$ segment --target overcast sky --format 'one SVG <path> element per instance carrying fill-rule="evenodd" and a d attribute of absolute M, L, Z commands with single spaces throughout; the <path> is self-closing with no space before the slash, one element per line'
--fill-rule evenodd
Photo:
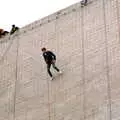
<path fill-rule="evenodd" d="M 11 25 L 14 24 L 17 26 L 22 27 L 33 22 L 53 13 L 59 10 L 67 7 L 71 5 L 80 1 L 82 0 L 0 0 L 0 28 L 2 28 L 9 31 L 11 29 Z"/>

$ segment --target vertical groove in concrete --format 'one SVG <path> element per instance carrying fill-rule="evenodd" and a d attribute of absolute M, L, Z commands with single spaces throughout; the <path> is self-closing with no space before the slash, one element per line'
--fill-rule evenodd
<path fill-rule="evenodd" d="M 116 0 L 116 4 L 117 14 L 117 20 L 118 28 L 119 40 L 119 44 L 120 42 L 120 15 L 119 17 L 120 14 L 119 9 L 120 11 L 119 4 L 118 0 Z"/>
<path fill-rule="evenodd" d="M 57 38 L 57 25 L 58 19 L 56 19 L 55 22 L 55 37 L 56 41 L 58 41 Z M 54 110 L 54 114 L 53 112 L 54 116 L 54 120 L 56 120 L 56 109 L 54 104 L 54 109 L 53 107 Z M 57 50 L 56 50 L 59 56 L 59 47 L 58 49 L 59 42 L 57 42 Z M 56 17 L 55 16 L 55 18 L 56 18 Z"/>
<path fill-rule="evenodd" d="M 59 58 L 59 49 L 60 51 L 59 46 L 59 37 L 57 40 L 57 34 L 58 36 L 57 29 L 57 25 L 58 19 L 56 19 L 55 22 L 55 38 L 57 42 L 57 45 L 56 49 L 57 47 L 56 53 L 57 51 L 57 55 Z M 59 17 L 57 14 L 56 17 Z"/>
<path fill-rule="evenodd" d="M 46 71 L 47 81 L 47 88 L 48 92 L 47 90 L 48 96 L 47 95 L 48 99 L 48 120 L 52 119 L 51 118 L 50 107 L 50 87 L 49 80 L 49 76 L 47 72 L 47 68 L 46 67 Z M 48 33 L 47 32 L 47 34 L 48 34 Z"/>
<path fill-rule="evenodd" d="M 86 118 L 85 114 L 86 116 L 85 110 L 86 112 L 85 105 L 86 100 L 85 95 L 85 58 L 84 45 L 84 39 L 85 41 L 84 32 L 84 6 L 81 11 L 81 34 L 82 38 L 81 36 L 82 40 L 82 67 L 83 65 L 82 70 L 82 75 L 83 79 L 82 77 L 83 81 L 83 91 L 84 95 L 83 102 L 83 119 L 85 120 Z"/>
<path fill-rule="evenodd" d="M 49 91 L 50 93 L 49 84 L 49 79 L 47 79 L 47 83 L 48 91 L 48 120 L 50 120 L 50 94 Z"/>
<path fill-rule="evenodd" d="M 108 41 L 107 36 L 107 30 L 106 17 L 105 3 L 105 0 L 103 0 L 103 17 L 104 23 L 105 35 L 104 33 L 105 37 L 105 42 L 106 56 L 106 64 L 107 70 L 106 68 L 107 82 L 107 90 L 108 94 L 107 92 L 108 96 L 108 102 L 109 112 L 109 116 L 110 118 L 108 119 L 112 120 L 112 113 L 111 100 L 111 86 L 109 72 L 109 66 L 108 53 L 108 43 L 107 39 Z"/>
<path fill-rule="evenodd" d="M 11 106 L 10 97 L 10 88 L 8 86 L 8 120 L 10 120 L 11 111 L 10 107 L 11 109 L 10 104 Z M 4 58 L 3 57 L 3 59 L 4 59 Z M 8 80 L 7 81 L 8 83 Z"/>
<path fill-rule="evenodd" d="M 10 90 L 8 90 L 8 120 L 10 120 Z M 8 87 L 8 89 L 9 89 L 9 88 Z"/>
<path fill-rule="evenodd" d="M 16 57 L 16 65 L 14 66 L 16 66 L 15 70 L 16 68 L 15 74 L 15 78 L 14 91 L 14 96 L 12 97 L 14 97 L 13 110 L 13 120 L 16 120 L 15 116 L 16 110 L 16 94 L 17 90 L 16 92 L 17 88 L 18 76 L 19 72 L 18 74 L 19 70 L 18 72 L 18 61 L 19 49 L 19 45 L 20 47 L 19 42 L 19 38 L 17 34 L 17 44 Z"/>

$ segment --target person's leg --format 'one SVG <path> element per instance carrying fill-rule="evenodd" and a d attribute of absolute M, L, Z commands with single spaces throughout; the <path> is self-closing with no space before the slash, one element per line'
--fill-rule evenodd
<path fill-rule="evenodd" d="M 50 70 L 51 64 L 50 62 L 48 65 L 47 63 L 47 71 L 50 76 L 50 77 L 54 77 L 53 76 Z"/>
<path fill-rule="evenodd" d="M 87 4 L 87 1 L 89 0 L 85 0 L 85 4 Z"/>
<path fill-rule="evenodd" d="M 56 66 L 54 61 L 52 64 L 52 65 L 54 69 L 58 72 L 60 71 Z"/>

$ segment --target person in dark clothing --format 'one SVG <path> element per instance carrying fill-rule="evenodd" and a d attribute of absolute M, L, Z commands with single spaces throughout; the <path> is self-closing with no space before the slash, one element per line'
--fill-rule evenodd
<path fill-rule="evenodd" d="M 82 0 L 81 3 L 81 5 L 86 6 L 88 1 L 89 0 Z"/>
<path fill-rule="evenodd" d="M 14 33 L 18 30 L 20 29 L 14 25 L 12 25 L 12 30 L 11 28 L 10 35 L 12 35 Z"/>
<path fill-rule="evenodd" d="M 61 74 L 62 72 L 57 68 L 55 64 L 56 60 L 56 55 L 52 52 L 45 49 L 47 48 L 42 48 L 41 51 L 42 49 L 44 59 L 47 65 L 47 71 L 51 78 L 52 81 L 54 78 L 50 70 L 51 64 L 55 70 Z"/>
<path fill-rule="evenodd" d="M 2 29 L 0 29 L 0 39 L 2 37 L 4 30 Z"/>
<path fill-rule="evenodd" d="M 3 35 L 4 36 L 8 34 L 10 32 L 6 31 L 2 30 L 4 29 L 0 29 L 0 37 L 1 39 Z"/>
<path fill-rule="evenodd" d="M 7 35 L 9 32 L 8 31 L 4 31 L 2 35 Z"/>

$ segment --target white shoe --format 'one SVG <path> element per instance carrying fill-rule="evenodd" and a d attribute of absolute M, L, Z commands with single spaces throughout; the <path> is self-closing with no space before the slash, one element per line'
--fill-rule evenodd
<path fill-rule="evenodd" d="M 59 71 L 59 74 L 62 74 L 62 71 Z"/>
<path fill-rule="evenodd" d="M 53 78 L 55 77 L 51 77 L 51 80 L 55 79 Z"/>

